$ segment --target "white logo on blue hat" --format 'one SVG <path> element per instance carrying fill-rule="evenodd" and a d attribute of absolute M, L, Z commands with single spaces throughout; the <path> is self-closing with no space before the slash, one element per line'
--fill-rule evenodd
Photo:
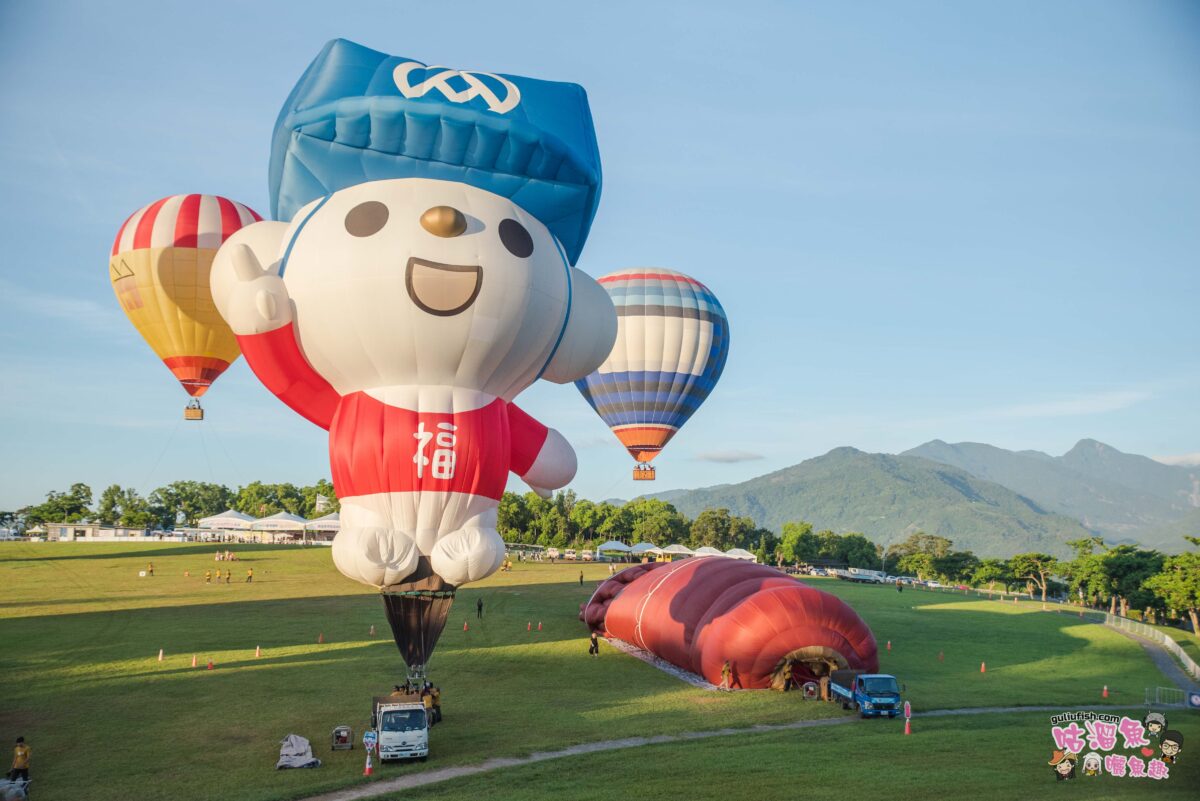
<path fill-rule="evenodd" d="M 427 66 L 417 62 L 412 61 L 399 64 L 394 70 L 393 77 L 399 91 L 407 98 L 422 97 L 432 89 L 436 89 L 451 103 L 465 103 L 477 97 L 482 97 L 491 111 L 504 114 L 516 107 L 521 101 L 520 92 L 516 85 L 501 76 L 490 73 L 460 71 L 438 66 Z M 504 87 L 505 95 L 502 100 L 479 76 L 485 76 L 494 80 Z M 424 70 L 427 78 L 414 86 L 410 83 L 409 75 L 416 70 Z M 460 91 L 453 88 L 448 81 L 458 76 L 469 85 L 467 89 Z"/>

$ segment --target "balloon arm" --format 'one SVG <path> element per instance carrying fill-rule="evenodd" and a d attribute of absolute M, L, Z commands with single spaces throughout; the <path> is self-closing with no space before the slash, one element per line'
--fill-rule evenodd
<path fill-rule="evenodd" d="M 558 432 L 545 426 L 513 404 L 509 404 L 510 454 L 510 469 L 524 480 L 535 492 L 543 497 L 548 497 L 551 490 L 566 486 L 574 477 L 577 467 L 575 452 L 565 438 Z"/>
<path fill-rule="evenodd" d="M 341 398 L 335 389 L 308 364 L 296 340 L 293 324 L 289 322 L 283 327 L 263 333 L 238 336 L 238 343 L 252 370 L 267 388 L 297 413 L 324 429 L 329 429 Z"/>
<path fill-rule="evenodd" d="M 214 260 L 210 282 L 214 301 L 221 315 L 238 336 L 264 333 L 281 328 L 293 321 L 292 306 L 284 281 L 273 267 L 264 269 L 254 249 L 245 242 L 232 239 L 220 248 Z"/>

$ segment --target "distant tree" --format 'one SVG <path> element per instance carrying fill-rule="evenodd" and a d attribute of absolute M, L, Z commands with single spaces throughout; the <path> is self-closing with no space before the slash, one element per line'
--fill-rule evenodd
<path fill-rule="evenodd" d="M 598 538 L 598 528 L 604 517 L 599 507 L 591 501 L 586 499 L 580 499 L 574 505 L 569 515 L 569 522 L 579 538 L 588 543 Z"/>
<path fill-rule="evenodd" d="M 730 537 L 731 514 L 728 508 L 704 509 L 691 524 L 690 539 L 693 548 L 706 546 L 716 548 L 723 551 L 733 547 Z"/>
<path fill-rule="evenodd" d="M 947 538 L 918 531 L 910 535 L 900 543 L 894 544 L 887 549 L 887 556 L 889 562 L 914 554 L 922 553 L 937 557 L 944 556 L 951 551 L 953 542 Z"/>
<path fill-rule="evenodd" d="M 836 553 L 838 558 L 843 560 L 850 566 L 868 569 L 877 569 L 880 565 L 875 545 L 861 533 L 850 532 L 840 536 L 838 540 Z"/>
<path fill-rule="evenodd" d="M 1042 553 L 1031 552 L 1015 555 L 1009 562 L 1014 578 L 1025 580 L 1041 591 L 1042 602 L 1045 604 L 1050 575 L 1059 569 L 1059 562 L 1052 556 Z"/>
<path fill-rule="evenodd" d="M 598 505 L 597 512 L 603 517 L 596 530 L 605 539 L 628 541 L 633 538 L 633 516 L 626 505 L 620 507 L 604 502 Z"/>
<path fill-rule="evenodd" d="M 497 517 L 497 531 L 505 542 L 526 543 L 531 540 L 527 537 L 530 526 L 531 517 L 523 496 L 510 492 L 504 492 L 498 504 Z"/>
<path fill-rule="evenodd" d="M 113 484 L 106 488 L 101 494 L 98 502 L 96 515 L 98 522 L 104 525 L 114 526 L 121 515 L 120 504 L 124 491 L 119 485 Z"/>
<path fill-rule="evenodd" d="M 631 538 L 636 541 L 651 542 L 662 545 L 666 545 L 678 542 L 686 542 L 689 536 L 688 521 L 672 504 L 659 499 L 643 498 L 628 502 L 623 509 L 631 521 Z"/>
<path fill-rule="evenodd" d="M 995 583 L 1001 583 L 1006 587 L 1012 576 L 1008 565 L 1004 560 L 992 558 L 981 560 L 977 565 L 972 576 L 972 582 L 976 584 L 986 584 L 990 592 L 994 589 Z"/>
<path fill-rule="evenodd" d="M 900 556 L 896 561 L 896 564 L 904 574 L 913 575 L 923 580 L 931 579 L 937 574 L 934 565 L 935 557 L 931 554 L 919 551 Z"/>
<path fill-rule="evenodd" d="M 234 505 L 235 509 L 251 516 L 261 518 L 285 511 L 292 514 L 301 515 L 304 510 L 304 497 L 299 489 L 290 483 L 270 484 L 256 481 L 239 488 Z"/>
<path fill-rule="evenodd" d="M 1162 570 L 1165 557 L 1157 551 L 1141 549 L 1131 545 L 1120 545 L 1110 549 L 1103 555 L 1102 566 L 1107 583 L 1111 590 L 1110 611 L 1117 612 L 1123 616 L 1127 616 L 1130 608 L 1140 609 L 1153 605 L 1159 600 L 1157 595 L 1143 587 L 1145 581 Z"/>
<path fill-rule="evenodd" d="M 92 516 L 90 508 L 93 500 L 92 491 L 88 485 L 81 483 L 75 483 L 65 492 L 48 492 L 46 501 L 42 504 L 23 508 L 17 512 L 23 517 L 28 528 L 44 523 L 81 522 Z"/>
<path fill-rule="evenodd" d="M 1153 593 L 1170 609 L 1180 614 L 1186 614 L 1190 620 L 1192 632 L 1200 635 L 1200 553 L 1193 551 L 1166 558 L 1160 571 L 1146 579 L 1143 584 L 1144 588 Z M 1200 545 L 1198 538 L 1186 537 L 1194 545 Z"/>
<path fill-rule="evenodd" d="M 200 519 L 218 514 L 234 507 L 237 496 L 227 487 L 220 484 L 192 481 L 177 481 L 152 491 L 148 498 L 151 509 L 156 513 L 157 525 L 163 528 L 172 528 L 178 523 L 188 526 L 195 526 Z"/>
<path fill-rule="evenodd" d="M 779 547 L 779 553 L 784 562 L 792 563 L 807 562 L 817 558 L 819 550 L 819 542 L 813 531 L 813 524 L 803 521 L 796 522 L 785 522 L 781 529 Z"/>
<path fill-rule="evenodd" d="M 979 560 L 972 551 L 952 551 L 944 555 L 933 558 L 932 567 L 941 578 L 951 583 L 957 583 L 967 580 L 974 572 L 979 564 Z"/>
<path fill-rule="evenodd" d="M 301 488 L 300 493 L 302 500 L 301 511 L 297 513 L 307 519 L 311 519 L 340 511 L 340 502 L 330 480 L 320 478 L 315 484 Z M 324 498 L 324 507 L 321 511 L 317 509 L 319 497 Z"/>

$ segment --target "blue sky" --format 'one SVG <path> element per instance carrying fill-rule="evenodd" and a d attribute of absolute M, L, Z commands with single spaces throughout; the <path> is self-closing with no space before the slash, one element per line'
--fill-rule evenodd
<path fill-rule="evenodd" d="M 209 393 L 203 425 L 179 422 L 185 395 L 120 313 L 107 277 L 107 251 L 128 213 L 165 194 L 220 193 L 266 212 L 268 137 L 285 94 L 326 40 L 339 36 L 431 63 L 578 82 L 589 92 L 604 164 L 604 197 L 580 266 L 594 275 L 637 264 L 671 267 L 701 278 L 722 300 L 732 323 L 732 353 L 720 386 L 658 461 L 660 490 L 740 481 L 846 445 L 894 453 L 935 437 L 1062 453 L 1083 436 L 1156 457 L 1200 453 L 1200 7 L 1188 2 L 624 3 L 17 3 L 0 1 L 0 184 L 4 192 L 0 229 L 9 256 L 0 267 L 0 464 L 0 509 L 21 506 L 76 481 L 150 489 L 175 479 L 309 482 L 328 475 L 325 435 L 276 402 L 239 361 Z M 542 383 L 522 396 L 523 406 L 575 442 L 581 465 L 574 489 L 588 497 L 632 497 L 628 457 L 573 388 Z"/>

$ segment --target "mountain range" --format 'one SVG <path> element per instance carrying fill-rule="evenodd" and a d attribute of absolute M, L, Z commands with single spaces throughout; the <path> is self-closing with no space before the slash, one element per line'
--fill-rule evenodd
<path fill-rule="evenodd" d="M 1184 548 L 1183 534 L 1200 534 L 1200 467 L 1171 466 L 1120 451 L 1094 440 L 1083 440 L 1061 457 L 1034 451 L 1011 451 L 979 443 L 949 444 L 936 439 L 898 455 L 866 453 L 847 446 L 746 482 L 689 490 L 677 490 L 656 494 L 693 518 L 703 509 L 725 507 L 777 532 L 785 521 L 802 520 L 840 532 L 856 530 L 883 544 L 895 543 L 917 530 L 953 539 L 956 548 L 971 550 L 982 556 L 1006 557 L 1024 551 L 1043 551 L 1064 557 L 1070 555 L 1069 540 L 1098 535 L 1111 543 L 1132 542 L 1173 552 Z"/>

